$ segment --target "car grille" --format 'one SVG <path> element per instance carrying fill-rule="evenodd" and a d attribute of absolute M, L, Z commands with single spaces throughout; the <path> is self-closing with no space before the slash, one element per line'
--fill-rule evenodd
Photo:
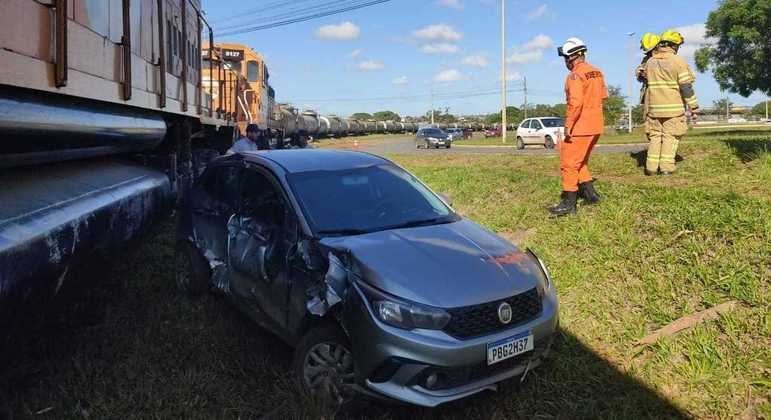
<path fill-rule="evenodd" d="M 450 369 L 444 368 L 429 368 L 423 371 L 417 380 L 417 383 L 423 384 L 427 376 L 433 373 L 437 374 L 439 378 L 437 384 L 429 389 L 436 390 L 451 389 L 479 381 L 516 368 L 521 366 L 525 366 L 531 359 L 535 359 L 542 356 L 548 346 L 549 340 L 545 338 L 535 343 L 534 349 L 530 351 L 505 360 L 489 366 L 486 361 L 479 364 Z"/>
<path fill-rule="evenodd" d="M 542 301 L 537 289 L 533 288 L 523 293 L 502 300 L 464 307 L 448 309 L 451 319 L 443 331 L 452 336 L 459 339 L 468 339 L 508 329 L 532 320 L 538 317 L 542 310 Z M 498 306 L 504 302 L 508 302 L 512 309 L 512 321 L 506 324 L 500 321 L 498 315 Z"/>

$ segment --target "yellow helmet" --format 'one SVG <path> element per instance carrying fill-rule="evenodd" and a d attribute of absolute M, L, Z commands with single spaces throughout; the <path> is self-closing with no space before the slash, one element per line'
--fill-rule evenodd
<path fill-rule="evenodd" d="M 659 36 L 653 33 L 645 33 L 641 39 L 640 48 L 646 53 L 650 52 L 658 45 L 661 40 Z"/>
<path fill-rule="evenodd" d="M 661 34 L 660 41 L 663 42 L 670 42 L 674 44 L 679 45 L 683 44 L 684 40 L 682 34 L 674 30 L 667 30 Z"/>

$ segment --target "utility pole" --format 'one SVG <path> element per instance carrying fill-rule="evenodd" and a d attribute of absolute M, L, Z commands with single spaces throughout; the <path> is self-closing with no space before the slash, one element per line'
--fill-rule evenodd
<path fill-rule="evenodd" d="M 434 125 L 434 92 L 433 83 L 431 86 L 430 92 L 431 90 L 431 125 Z"/>
<path fill-rule="evenodd" d="M 502 108 L 501 112 L 502 116 L 502 142 L 505 143 L 507 138 L 507 84 L 506 63 L 505 18 L 505 0 L 501 0 L 501 76 L 501 92 Z"/>
<path fill-rule="evenodd" d="M 526 77 L 527 76 L 523 77 L 524 91 L 524 102 L 523 106 L 524 114 L 524 119 L 527 119 L 527 82 Z"/>
<path fill-rule="evenodd" d="M 629 76 L 628 104 L 628 132 L 631 133 L 633 129 L 632 109 L 633 85 L 633 77 L 635 72 L 634 63 L 634 51 L 633 46 L 630 50 L 630 66 L 631 68 Z M 627 35 L 629 36 L 630 44 L 633 42 L 632 37 L 637 33 L 633 32 L 628 32 Z"/>
<path fill-rule="evenodd" d="M 768 102 L 769 104 L 768 96 L 767 99 L 765 102 L 765 116 L 767 123 L 769 119 Z"/>

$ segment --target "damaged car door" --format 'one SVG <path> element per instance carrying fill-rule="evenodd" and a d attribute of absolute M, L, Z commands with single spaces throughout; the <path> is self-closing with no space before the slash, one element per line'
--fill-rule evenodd
<path fill-rule="evenodd" d="M 288 261 L 288 253 L 293 249 L 296 242 L 297 230 L 295 219 L 278 184 L 271 179 L 271 175 L 255 168 L 245 168 L 241 176 L 240 196 L 237 213 L 227 222 L 227 245 L 228 273 L 231 296 L 248 316 L 281 335 L 286 331 L 287 315 L 287 302 L 291 279 Z"/>
<path fill-rule="evenodd" d="M 229 219 L 236 211 L 239 194 L 240 176 L 242 168 L 237 162 L 224 165 L 214 166 L 209 170 L 202 180 L 200 188 L 193 189 L 190 197 L 191 207 L 190 215 L 195 239 L 200 249 L 205 250 L 206 258 L 211 262 L 225 262 L 227 238 L 227 224 Z"/>

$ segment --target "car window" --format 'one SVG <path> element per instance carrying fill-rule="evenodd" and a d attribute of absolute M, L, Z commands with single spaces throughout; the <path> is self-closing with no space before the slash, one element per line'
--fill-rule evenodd
<path fill-rule="evenodd" d="M 533 129 L 540 129 L 542 128 L 542 124 L 537 120 L 532 120 L 531 123 L 530 128 Z"/>
<path fill-rule="evenodd" d="M 457 216 L 434 194 L 409 173 L 393 165 L 380 165 L 367 167 L 335 171 L 321 171 L 293 174 L 288 177 L 293 190 L 313 230 L 321 235 L 339 233 L 343 234 L 347 231 L 362 233 L 388 229 L 414 222 L 439 223 L 457 220 Z"/>
<path fill-rule="evenodd" d="M 549 118 L 547 119 L 543 119 L 542 121 L 545 127 L 553 128 L 556 127 L 564 127 L 564 120 L 561 118 Z"/>
<path fill-rule="evenodd" d="M 231 210 L 235 210 L 239 193 L 239 178 L 242 168 L 237 166 L 228 165 L 224 166 L 214 167 L 205 178 L 202 186 L 211 199 L 226 205 Z"/>
<path fill-rule="evenodd" d="M 521 123 L 520 127 L 525 129 L 530 128 L 530 120 L 525 120 L 525 121 Z"/>
<path fill-rule="evenodd" d="M 284 214 L 285 207 L 280 193 L 269 179 L 263 174 L 255 170 L 248 169 L 243 172 L 241 186 L 239 213 L 245 216 L 250 216 L 255 218 L 259 222 L 274 226 L 282 226 L 284 223 Z"/>

